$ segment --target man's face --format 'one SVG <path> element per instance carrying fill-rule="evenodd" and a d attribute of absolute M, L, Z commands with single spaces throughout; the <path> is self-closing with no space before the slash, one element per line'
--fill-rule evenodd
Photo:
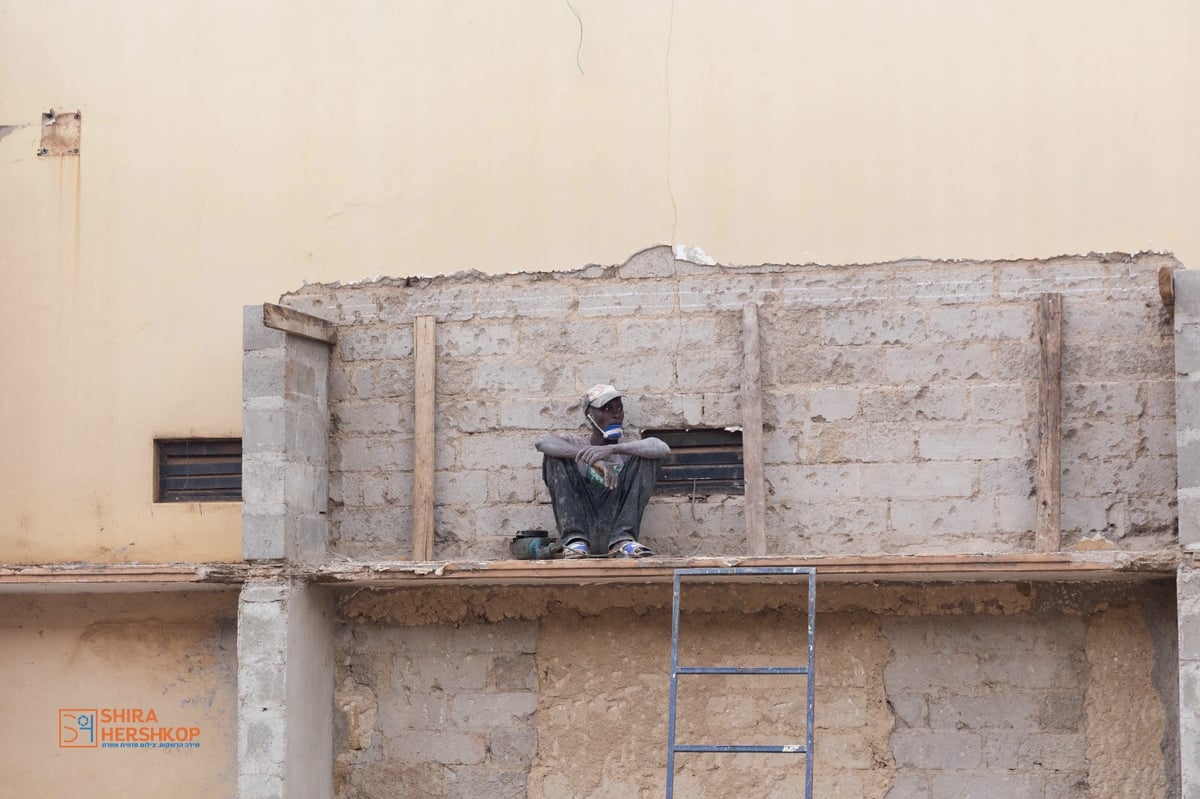
<path fill-rule="evenodd" d="M 590 409 L 590 414 L 597 425 L 603 430 L 613 424 L 623 424 L 624 413 L 623 408 L 622 399 L 618 397 L 611 400 L 600 408 L 596 408 Z"/>

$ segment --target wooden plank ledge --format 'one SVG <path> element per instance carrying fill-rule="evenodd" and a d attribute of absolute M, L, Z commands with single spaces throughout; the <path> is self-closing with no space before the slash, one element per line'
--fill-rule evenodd
<path fill-rule="evenodd" d="M 1200 554 L 1171 550 L 1143 552 L 1093 551 L 1067 553 L 819 557 L 747 556 L 681 558 L 550 560 L 336 562 L 314 567 L 256 563 L 0 565 L 0 592 L 122 592 L 234 588 L 254 579 L 295 579 L 332 586 L 379 588 L 461 585 L 575 585 L 669 583 L 676 568 L 724 568 L 740 566 L 816 567 L 820 582 L 927 582 L 1008 581 L 1067 582 L 1113 580 L 1149 580 L 1172 576 L 1183 563 L 1200 565 Z"/>
<path fill-rule="evenodd" d="M 1116 579 L 1141 580 L 1174 575 L 1181 561 L 1178 551 L 1149 552 L 1097 552 L 1040 554 L 812 557 L 750 556 L 619 560 L 603 559 L 528 561 L 523 560 L 403 563 L 399 562 L 346 563 L 323 566 L 312 571 L 308 578 L 315 582 L 364 587 L 409 587 L 422 584 L 532 584 L 578 585 L 670 582 L 676 568 L 724 568 L 740 566 L 788 566 L 817 568 L 818 581 L 855 582 L 890 581 L 938 582 L 977 581 L 1090 581 Z"/>

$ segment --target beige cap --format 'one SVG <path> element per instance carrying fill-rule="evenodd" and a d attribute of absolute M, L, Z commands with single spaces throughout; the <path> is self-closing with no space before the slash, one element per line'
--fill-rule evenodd
<path fill-rule="evenodd" d="M 605 384 L 597 384 L 588 390 L 583 398 L 582 407 L 585 413 L 589 407 L 594 408 L 600 408 L 612 400 L 622 396 L 621 394 L 614 386 Z"/>

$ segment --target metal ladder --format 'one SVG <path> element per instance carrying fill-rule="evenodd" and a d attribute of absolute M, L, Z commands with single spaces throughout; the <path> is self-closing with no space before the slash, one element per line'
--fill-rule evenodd
<path fill-rule="evenodd" d="M 813 766 L 812 758 L 814 713 L 815 619 L 815 569 L 806 567 L 745 567 L 741 568 L 684 568 L 674 570 L 672 620 L 666 799 L 673 799 L 675 760 L 676 752 L 735 753 L 776 753 L 805 755 L 804 799 L 812 799 Z M 782 667 L 678 666 L 681 580 L 685 577 L 716 576 L 762 576 L 766 575 L 802 575 L 807 577 L 807 660 L 804 666 Z M 677 679 L 681 675 L 714 675 L 807 675 L 805 743 L 801 744 L 769 745 L 724 745 L 678 744 L 676 740 Z"/>

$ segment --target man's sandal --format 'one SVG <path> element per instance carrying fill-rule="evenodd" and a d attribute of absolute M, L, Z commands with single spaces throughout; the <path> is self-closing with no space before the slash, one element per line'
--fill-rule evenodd
<path fill-rule="evenodd" d="M 565 559 L 576 559 L 589 557 L 589 549 L 586 542 L 579 540 L 574 540 L 563 546 L 562 557 Z"/>
<path fill-rule="evenodd" d="M 609 556 L 615 558 L 643 558 L 653 556 L 653 552 L 646 546 L 636 541 L 627 540 L 613 546 L 609 552 Z"/>

